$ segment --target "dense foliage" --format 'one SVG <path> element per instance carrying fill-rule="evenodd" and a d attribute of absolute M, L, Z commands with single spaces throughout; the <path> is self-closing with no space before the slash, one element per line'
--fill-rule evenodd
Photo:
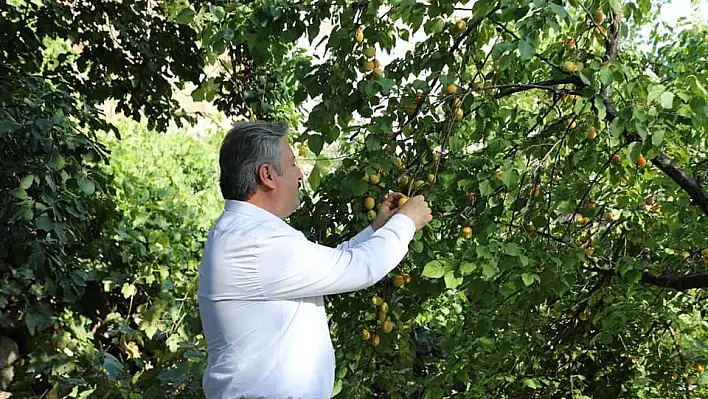
<path fill-rule="evenodd" d="M 202 142 L 181 133 L 162 135 L 150 129 L 184 117 L 172 99 L 173 89 L 192 82 L 194 99 L 212 101 L 226 114 L 301 122 L 304 132 L 295 135 L 302 160 L 313 164 L 307 198 L 290 221 L 320 243 L 334 244 L 364 227 L 376 211 L 365 208 L 366 197 L 378 199 L 391 190 L 425 194 L 434 209 L 435 221 L 418 233 L 402 266 L 370 290 L 329 297 L 330 322 L 337 355 L 337 397 L 542 397 L 546 398 L 697 397 L 707 396 L 708 328 L 704 307 L 708 282 L 708 91 L 708 30 L 705 24 L 667 32 L 654 23 L 658 9 L 650 1 L 477 1 L 465 6 L 443 1 L 284 2 L 260 1 L 241 3 L 136 2 L 38 3 L 17 0 L 0 5 L 0 153 L 0 217 L 0 333 L 18 339 L 25 359 L 10 390 L 19 397 L 197 397 L 205 356 L 195 299 L 196 273 L 204 237 L 220 208 L 214 146 L 222 133 L 205 134 Z M 121 122 L 113 132 L 94 107 L 103 100 L 116 99 L 119 111 L 148 123 Z M 294 49 L 298 39 L 322 48 L 311 60 Z M 385 55 L 419 32 L 425 35 L 409 52 Z M 295 104 L 315 103 L 308 115 L 297 116 Z M 341 153 L 330 158 L 326 143 Z"/>

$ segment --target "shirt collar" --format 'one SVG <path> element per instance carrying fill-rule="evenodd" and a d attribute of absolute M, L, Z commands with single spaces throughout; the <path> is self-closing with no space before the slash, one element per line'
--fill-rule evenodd
<path fill-rule="evenodd" d="M 225 210 L 231 212 L 243 214 L 253 217 L 257 219 L 266 221 L 269 220 L 276 220 L 282 223 L 286 223 L 284 221 L 275 215 L 268 211 L 262 208 L 252 204 L 244 201 L 234 200 L 225 200 Z"/>

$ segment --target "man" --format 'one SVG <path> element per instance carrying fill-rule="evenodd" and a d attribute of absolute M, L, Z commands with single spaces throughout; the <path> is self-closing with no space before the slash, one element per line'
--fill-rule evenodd
<path fill-rule="evenodd" d="M 198 295 L 200 314 L 207 344 L 208 363 L 203 378 L 204 392 L 209 399 L 264 398 L 329 398 L 333 389 L 335 361 L 323 300 L 324 295 L 353 291 L 371 286 L 381 279 L 401 261 L 414 234 L 432 219 L 430 208 L 422 196 L 413 197 L 398 210 L 395 205 L 402 194 L 398 193 L 388 196 L 373 223 L 350 240 L 332 248 L 313 243 L 283 221 L 299 206 L 299 186 L 302 176 L 292 150 L 285 140 L 287 126 L 260 122 L 238 124 L 227 133 L 220 151 L 220 187 L 226 202 L 224 211 L 209 234 L 200 271 Z"/>

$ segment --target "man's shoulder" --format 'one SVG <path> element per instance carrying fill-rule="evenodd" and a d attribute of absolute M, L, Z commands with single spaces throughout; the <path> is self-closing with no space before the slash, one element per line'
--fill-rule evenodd
<path fill-rule="evenodd" d="M 281 220 L 267 220 L 241 215 L 225 214 L 215 223 L 214 230 L 222 234 L 229 234 L 245 236 L 257 238 L 265 238 L 288 237 L 304 238 L 303 233 Z"/>

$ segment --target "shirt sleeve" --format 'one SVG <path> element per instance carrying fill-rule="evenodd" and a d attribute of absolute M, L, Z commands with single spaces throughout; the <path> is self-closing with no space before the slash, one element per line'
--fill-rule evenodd
<path fill-rule="evenodd" d="M 372 233 L 367 240 L 352 244 L 343 249 L 333 248 L 310 242 L 302 235 L 291 234 L 273 238 L 263 243 L 259 251 L 260 271 L 261 284 L 267 299 L 280 300 L 327 295 L 353 291 L 372 286 L 398 265 L 405 255 L 415 232 L 415 225 L 411 219 L 404 215 L 396 214 L 384 226 Z"/>
<path fill-rule="evenodd" d="M 374 232 L 374 229 L 369 225 L 349 240 L 343 242 L 336 247 L 336 249 L 345 250 L 353 247 L 369 239 Z"/>

